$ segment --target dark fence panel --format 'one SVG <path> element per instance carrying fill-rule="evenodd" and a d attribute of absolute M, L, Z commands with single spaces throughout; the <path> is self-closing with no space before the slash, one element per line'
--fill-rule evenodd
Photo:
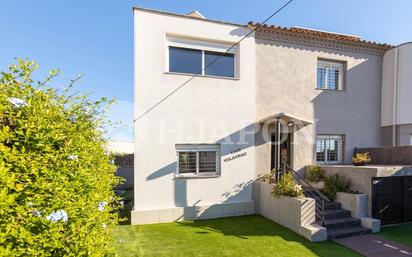
<path fill-rule="evenodd" d="M 378 177 L 372 179 L 372 217 L 381 220 L 382 225 L 398 223 L 404 222 L 403 207 L 404 206 L 402 185 L 403 183 L 403 177 Z"/>
<path fill-rule="evenodd" d="M 372 217 L 381 220 L 382 225 L 406 222 L 412 222 L 412 176 L 395 176 L 393 177 L 378 177 L 372 178 Z"/>
<path fill-rule="evenodd" d="M 355 153 L 363 153 L 367 152 L 370 154 L 372 161 L 370 164 L 381 165 L 412 165 L 412 146 L 398 146 L 394 147 L 387 147 L 365 148 L 359 148 L 355 149 Z"/>

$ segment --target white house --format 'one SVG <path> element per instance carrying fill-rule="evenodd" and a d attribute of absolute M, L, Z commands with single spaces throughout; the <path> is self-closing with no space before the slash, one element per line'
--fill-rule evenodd
<path fill-rule="evenodd" d="M 206 19 L 198 12 L 183 15 L 138 8 L 134 8 L 135 80 L 135 146 L 134 209 L 132 213 L 132 224 L 156 223 L 185 219 L 198 219 L 249 214 L 254 213 L 254 206 L 252 182 L 260 174 L 266 173 L 286 162 L 299 172 L 307 165 L 317 163 L 340 164 L 350 163 L 355 147 L 372 147 L 387 144 L 408 144 L 412 129 L 411 102 L 408 98 L 412 90 L 411 79 L 405 68 L 411 66 L 412 43 L 396 48 L 389 45 L 365 41 L 358 37 L 295 27 L 287 28 L 250 23 L 245 25 Z M 256 28 L 254 32 L 243 38 Z"/>

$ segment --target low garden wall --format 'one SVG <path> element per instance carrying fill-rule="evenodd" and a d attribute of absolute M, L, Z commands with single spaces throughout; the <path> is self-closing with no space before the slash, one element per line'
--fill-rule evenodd
<path fill-rule="evenodd" d="M 325 175 L 328 176 L 335 174 L 338 174 L 343 177 L 351 181 L 351 190 L 361 193 L 365 194 L 367 198 L 367 206 L 368 216 L 372 216 L 372 178 L 376 177 L 399 176 L 412 175 L 412 167 L 394 166 L 390 166 L 386 167 L 382 166 L 364 166 L 360 167 L 347 165 L 321 165 L 321 168 L 325 171 Z"/>
<path fill-rule="evenodd" d="M 323 241 L 327 239 L 327 231 L 324 227 L 313 224 L 315 221 L 315 200 L 310 198 L 296 198 L 283 196 L 278 198 L 274 198 L 271 193 L 274 185 L 272 184 L 256 181 L 253 186 L 254 190 L 254 196 L 256 212 L 269 219 L 297 233 L 314 242 Z"/>
<path fill-rule="evenodd" d="M 387 147 L 365 148 L 359 148 L 355 149 L 355 153 L 369 153 L 372 160 L 370 164 L 379 165 L 412 165 L 412 146 L 398 146 L 394 147 Z"/>
<path fill-rule="evenodd" d="M 351 211 L 351 216 L 357 218 L 361 220 L 361 225 L 371 229 L 372 233 L 376 233 L 380 231 L 381 222 L 379 220 L 368 217 L 368 196 L 365 194 L 359 194 L 349 193 L 337 192 L 335 201 L 340 203 L 343 209 Z"/>

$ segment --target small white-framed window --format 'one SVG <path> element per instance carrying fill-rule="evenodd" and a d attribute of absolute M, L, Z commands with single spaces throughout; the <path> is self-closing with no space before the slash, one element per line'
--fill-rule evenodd
<path fill-rule="evenodd" d="M 410 145 L 412 145 L 412 132 L 410 135 Z"/>
<path fill-rule="evenodd" d="M 316 157 L 317 163 L 326 164 L 337 164 L 342 163 L 343 157 L 343 148 L 344 140 L 342 135 L 317 135 L 316 142 Z"/>
<path fill-rule="evenodd" d="M 237 63 L 238 47 L 229 48 L 233 45 L 227 44 L 203 41 L 192 39 L 188 39 L 171 36 L 167 36 L 167 72 L 171 73 L 190 74 L 197 74 L 201 76 L 206 76 L 232 78 L 237 77 Z"/>
<path fill-rule="evenodd" d="M 181 176 L 197 176 L 201 177 L 208 176 L 215 176 L 220 175 L 220 145 L 216 144 L 176 144 L 177 160 L 177 166 L 176 175 Z"/>
<path fill-rule="evenodd" d="M 345 64 L 346 63 L 342 62 L 329 60 L 318 59 L 317 68 L 317 89 L 330 90 L 344 90 L 343 82 L 344 84 Z"/>

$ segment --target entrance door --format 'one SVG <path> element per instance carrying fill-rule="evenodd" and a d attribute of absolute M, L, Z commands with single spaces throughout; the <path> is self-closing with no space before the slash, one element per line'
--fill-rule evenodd
<path fill-rule="evenodd" d="M 291 144 L 293 133 L 280 133 L 280 139 L 279 137 L 280 147 L 278 148 L 278 144 L 276 134 L 277 133 L 272 133 L 271 138 L 271 169 L 277 169 L 278 167 L 279 171 L 281 171 L 283 167 L 282 163 L 287 163 L 290 167 L 292 164 L 292 148 L 291 150 L 292 144 Z M 279 148 L 279 153 L 278 151 Z"/>

